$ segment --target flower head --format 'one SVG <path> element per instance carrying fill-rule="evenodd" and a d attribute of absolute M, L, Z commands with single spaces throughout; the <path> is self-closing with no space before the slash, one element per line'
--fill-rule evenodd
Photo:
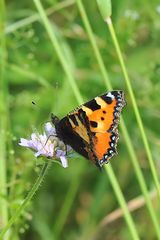
<path fill-rule="evenodd" d="M 56 159 L 60 159 L 61 163 L 64 168 L 68 167 L 68 161 L 67 163 L 66 153 L 70 151 L 71 151 L 71 147 L 64 144 L 56 135 L 56 131 L 52 124 L 48 122 L 48 123 L 45 124 L 45 129 L 43 134 L 33 133 L 31 135 L 31 139 L 27 139 L 21 138 L 19 144 L 21 146 L 26 147 L 32 149 L 35 153 L 33 154 L 37 157 L 43 156 L 54 160 Z"/>

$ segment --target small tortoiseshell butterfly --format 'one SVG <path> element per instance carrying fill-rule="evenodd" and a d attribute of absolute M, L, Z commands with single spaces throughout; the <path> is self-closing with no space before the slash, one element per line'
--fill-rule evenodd
<path fill-rule="evenodd" d="M 97 167 L 101 168 L 116 152 L 116 147 L 119 136 L 118 135 L 118 125 L 122 108 L 125 106 L 124 95 L 123 91 L 118 90 L 114 91 L 111 91 L 95 98 L 79 107 L 65 116 L 65 117 L 60 120 L 52 114 L 52 122 L 55 126 L 57 135 L 65 144 L 69 145 L 77 152 L 93 162 Z"/>

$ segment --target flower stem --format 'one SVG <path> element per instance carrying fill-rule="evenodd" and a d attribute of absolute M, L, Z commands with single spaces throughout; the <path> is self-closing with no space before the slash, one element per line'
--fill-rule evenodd
<path fill-rule="evenodd" d="M 48 162 L 44 164 L 41 170 L 40 174 L 32 188 L 26 197 L 23 202 L 19 207 L 16 212 L 15 215 L 12 216 L 8 222 L 8 224 L 4 227 L 0 233 L 0 240 L 5 239 L 3 238 L 5 234 L 9 229 L 15 222 L 17 218 L 21 215 L 22 212 L 25 208 L 29 202 L 32 198 L 33 196 L 40 186 L 44 177 L 45 176 L 50 165 L 50 162 Z"/>

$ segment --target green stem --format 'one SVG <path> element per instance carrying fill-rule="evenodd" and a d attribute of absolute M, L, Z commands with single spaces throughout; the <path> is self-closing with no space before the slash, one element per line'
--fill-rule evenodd
<path fill-rule="evenodd" d="M 47 31 L 51 41 L 54 47 L 61 64 L 65 72 L 72 89 L 79 103 L 81 103 L 83 102 L 82 98 L 75 81 L 74 80 L 69 64 L 68 64 L 64 53 L 60 46 L 58 41 L 55 35 L 54 33 L 53 35 L 53 29 L 51 25 L 48 20 L 42 5 L 40 1 L 38 0 L 33 0 L 39 12 L 40 16 Z"/>
<path fill-rule="evenodd" d="M 132 102 L 136 118 L 138 123 L 145 149 L 148 157 L 149 163 L 154 181 L 158 192 L 159 199 L 160 201 L 160 186 L 156 170 L 152 156 L 148 142 L 145 131 L 143 125 L 141 117 L 139 111 L 136 101 L 134 93 L 132 88 L 131 81 L 128 75 L 127 71 L 122 55 L 118 41 L 117 37 L 116 36 L 115 31 L 113 26 L 112 21 L 110 17 L 107 17 L 105 21 L 107 22 L 112 39 L 117 53 L 122 70 L 126 83 Z"/>
<path fill-rule="evenodd" d="M 8 215 L 7 194 L 7 187 L 6 189 L 7 181 L 7 174 L 6 176 L 7 170 L 6 166 L 7 154 L 6 146 L 7 138 L 7 133 L 8 129 L 7 124 L 7 119 L 8 106 L 7 102 L 8 98 L 8 86 L 7 82 L 5 78 L 5 71 L 6 65 L 5 67 L 6 58 L 7 52 L 6 54 L 5 37 L 5 31 L 4 33 L 5 27 L 5 4 L 4 0 L 0 0 L 0 7 L 1 11 L 0 18 L 0 47 L 1 45 L 0 52 L 0 117 L 0 168 L 0 196 L 1 194 L 0 201 L 0 208 L 1 224 L 0 228 L 6 225 L 8 221 Z M 7 235 L 5 239 L 9 238 L 7 237 Z"/>
<path fill-rule="evenodd" d="M 135 152 L 132 146 L 131 140 L 128 134 L 128 132 L 124 122 L 122 118 L 121 121 L 121 127 L 122 131 L 126 144 L 127 147 L 130 155 L 133 166 L 135 170 L 140 187 L 145 199 L 147 208 L 148 208 L 149 213 L 155 229 L 155 231 L 159 240 L 160 240 L 160 232 L 159 223 L 157 218 L 156 213 L 153 207 L 152 202 L 150 198 L 150 196 L 146 185 L 145 180 L 142 173 L 138 160 L 135 154 Z"/>
<path fill-rule="evenodd" d="M 115 175 L 111 166 L 105 165 L 105 169 L 110 180 L 116 196 L 119 203 L 123 211 L 125 219 L 127 223 L 133 239 L 137 240 L 140 239 L 138 235 L 137 230 L 132 219 L 131 215 L 129 211 L 125 200 L 120 187 Z"/>
<path fill-rule="evenodd" d="M 103 77 L 104 83 L 105 83 L 108 90 L 109 90 L 113 89 L 109 79 L 109 76 L 105 66 L 98 47 L 91 27 L 86 13 L 82 2 L 81 0 L 76 0 L 81 16 L 85 27 L 91 43 L 93 49 L 93 53 L 94 53 L 98 63 Z"/>
<path fill-rule="evenodd" d="M 44 164 L 41 170 L 40 174 L 32 188 L 25 199 L 24 200 L 22 204 L 20 205 L 15 214 L 11 218 L 8 222 L 8 224 L 4 227 L 0 233 L 0 240 L 1 240 L 5 239 L 3 238 L 5 234 L 15 222 L 17 218 L 21 215 L 22 212 L 25 208 L 29 202 L 32 198 L 33 196 L 40 186 L 45 175 L 46 175 L 49 165 L 50 167 L 50 163 L 48 160 L 48 162 Z"/>

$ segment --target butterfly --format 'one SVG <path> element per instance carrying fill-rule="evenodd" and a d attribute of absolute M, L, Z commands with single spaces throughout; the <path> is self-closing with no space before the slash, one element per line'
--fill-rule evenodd
<path fill-rule="evenodd" d="M 118 131 L 118 125 L 122 109 L 125 105 L 124 95 L 123 91 L 119 90 L 115 90 L 106 93 L 91 100 L 85 103 L 74 110 L 70 112 L 63 118 L 61 120 L 56 116 L 52 114 L 51 119 L 53 124 L 55 125 L 56 133 L 59 139 L 63 141 L 66 145 L 70 145 L 73 149 L 81 155 L 93 162 L 97 167 L 101 168 L 104 164 L 108 162 L 111 157 L 117 153 L 116 146 L 119 138 Z"/>

